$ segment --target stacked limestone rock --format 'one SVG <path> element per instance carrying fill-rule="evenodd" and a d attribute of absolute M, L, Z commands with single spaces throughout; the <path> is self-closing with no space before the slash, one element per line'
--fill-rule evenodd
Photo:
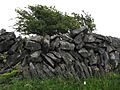
<path fill-rule="evenodd" d="M 23 77 L 37 77 L 42 78 L 48 76 L 46 77 L 56 76 L 60 75 L 65 77 L 72 76 L 76 78 L 83 78 L 92 76 L 97 75 L 101 75 L 107 72 L 119 72 L 120 52 L 120 39 L 111 37 L 107 37 L 97 34 L 88 32 L 88 29 L 83 27 L 83 28 L 78 29 L 76 30 L 72 30 L 70 33 L 53 35 L 53 36 L 46 35 L 45 37 L 41 36 L 38 36 L 32 37 L 28 39 L 23 39 L 20 37 L 16 37 L 13 32 L 2 32 L 0 36 L 0 68 L 1 72 L 0 73 L 6 72 L 8 70 L 13 68 L 17 68 L 20 73 Z"/>

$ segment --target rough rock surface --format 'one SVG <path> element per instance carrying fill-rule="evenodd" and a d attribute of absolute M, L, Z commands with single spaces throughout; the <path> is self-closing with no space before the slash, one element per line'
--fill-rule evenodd
<path fill-rule="evenodd" d="M 119 69 L 120 61 L 120 39 L 112 37 L 103 36 L 98 34 L 88 32 L 87 28 L 82 27 L 82 28 L 71 31 L 70 33 L 53 35 L 53 36 L 46 35 L 45 37 L 41 36 L 36 36 L 29 39 L 23 39 L 20 37 L 16 37 L 14 33 L 12 32 L 6 32 L 5 30 L 1 30 L 0 35 L 0 72 L 2 73 L 10 69 L 15 68 L 18 70 L 19 74 L 23 76 L 24 78 L 29 77 L 34 77 L 43 78 L 47 76 L 49 77 L 58 75 L 62 75 L 65 77 L 71 76 L 71 75 L 78 79 L 80 78 L 84 78 L 92 76 L 97 76 L 103 74 L 107 72 L 115 72 L 120 73 L 120 67 Z"/>

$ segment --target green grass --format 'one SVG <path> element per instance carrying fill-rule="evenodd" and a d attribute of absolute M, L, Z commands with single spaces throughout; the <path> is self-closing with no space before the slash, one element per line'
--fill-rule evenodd
<path fill-rule="evenodd" d="M 13 79 L 9 82 L 3 83 L 5 84 L 0 84 L 0 90 L 120 90 L 120 75 L 118 74 L 110 73 L 103 76 L 99 77 L 91 77 L 86 79 L 76 80 L 72 78 L 66 79 L 65 79 L 61 77 L 57 78 L 58 77 L 51 78 L 41 79 L 43 80 L 39 79 L 25 79 L 21 80 Z M 86 81 L 86 85 L 85 83 Z"/>

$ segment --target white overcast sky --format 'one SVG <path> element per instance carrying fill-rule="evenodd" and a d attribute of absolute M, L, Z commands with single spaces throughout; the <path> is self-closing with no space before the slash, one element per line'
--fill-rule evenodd
<path fill-rule="evenodd" d="M 7 29 L 7 31 L 12 31 L 13 29 L 8 26 L 12 26 L 15 21 L 15 20 L 12 21 L 9 19 L 14 18 L 15 18 L 16 14 L 15 12 L 15 8 L 22 8 L 28 5 L 33 5 L 38 4 L 50 6 L 56 6 L 56 7 L 59 11 L 71 13 L 72 12 L 81 13 L 82 10 L 86 11 L 84 12 L 89 12 L 92 16 L 94 18 L 97 29 L 96 33 L 97 33 L 108 36 L 119 37 L 120 39 L 120 0 L 0 0 L 0 29 L 3 28 Z"/>

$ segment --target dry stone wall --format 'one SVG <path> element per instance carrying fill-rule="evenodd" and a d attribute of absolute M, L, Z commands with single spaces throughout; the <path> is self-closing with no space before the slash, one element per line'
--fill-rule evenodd
<path fill-rule="evenodd" d="M 108 72 L 114 72 L 119 73 L 120 71 L 119 62 L 120 64 L 120 39 L 113 37 L 109 37 L 93 33 L 88 32 L 87 28 L 84 27 L 79 29 L 73 30 L 68 33 L 62 34 L 58 34 L 51 36 L 47 35 L 43 37 L 44 36 L 36 36 L 22 39 L 19 35 L 17 38 L 13 32 L 6 32 L 5 30 L 1 30 L 0 35 L 0 74 L 7 72 L 12 69 L 17 69 L 20 75 L 25 78 L 28 77 L 36 77 L 40 78 L 58 76 L 63 76 L 65 77 L 72 76 L 79 79 L 80 78 L 84 78 L 92 76 L 98 76 Z"/>

